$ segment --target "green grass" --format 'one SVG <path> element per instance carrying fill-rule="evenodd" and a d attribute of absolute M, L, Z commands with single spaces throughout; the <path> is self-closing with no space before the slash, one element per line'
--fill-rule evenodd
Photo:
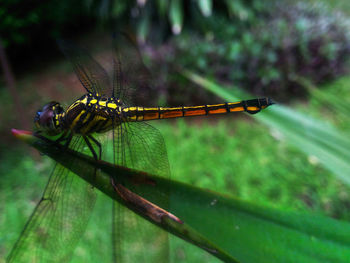
<path fill-rule="evenodd" d="M 200 124 L 193 124 L 180 120 L 172 125 L 159 126 L 166 140 L 173 179 L 216 191 L 223 192 L 255 203 L 284 208 L 311 211 L 345 219 L 349 218 L 346 211 L 348 192 L 349 188 L 336 180 L 311 157 L 306 156 L 295 149 L 282 140 L 277 140 L 271 135 L 271 131 L 264 126 L 255 122 L 243 120 L 235 120 L 233 115 L 214 123 L 204 122 Z"/>
<path fill-rule="evenodd" d="M 24 150 L 13 150 L 6 153 L 2 152 L 0 171 L 1 176 L 0 179 L 0 198 L 2 201 L 0 205 L 0 262 L 9 251 L 19 234 L 23 228 L 26 221 L 29 217 L 39 200 L 43 191 L 48 178 L 47 174 L 48 168 L 47 162 L 37 164 L 29 154 L 29 147 Z"/>

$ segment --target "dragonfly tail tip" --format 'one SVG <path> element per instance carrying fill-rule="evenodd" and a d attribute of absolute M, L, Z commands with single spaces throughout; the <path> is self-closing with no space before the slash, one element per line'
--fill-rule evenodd
<path fill-rule="evenodd" d="M 275 104 L 276 104 L 276 102 L 270 98 L 267 98 L 267 102 L 268 106 Z"/>

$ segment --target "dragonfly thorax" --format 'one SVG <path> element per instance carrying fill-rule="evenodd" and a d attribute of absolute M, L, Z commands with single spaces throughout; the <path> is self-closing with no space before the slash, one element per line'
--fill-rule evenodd
<path fill-rule="evenodd" d="M 98 133 L 105 132 L 112 129 L 114 126 L 118 126 L 121 122 L 121 116 L 122 106 L 121 102 L 117 99 L 112 97 L 104 97 L 97 94 L 88 93 L 77 100 L 72 104 L 68 107 L 61 121 L 63 124 L 63 129 L 68 130 L 74 133 L 78 134 L 87 135 L 96 132 Z"/>

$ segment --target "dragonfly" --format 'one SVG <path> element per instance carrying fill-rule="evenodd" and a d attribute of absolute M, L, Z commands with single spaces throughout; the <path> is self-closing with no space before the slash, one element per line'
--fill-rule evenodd
<path fill-rule="evenodd" d="M 84 49 L 66 41 L 59 41 L 59 46 L 71 64 L 86 93 L 75 101 L 65 110 L 61 104 L 55 101 L 49 102 L 35 114 L 34 122 L 38 136 L 54 137 L 54 142 L 75 151 L 87 153 L 96 160 L 105 160 L 114 164 L 146 172 L 157 176 L 170 177 L 170 170 L 164 140 L 160 132 L 147 122 L 153 120 L 244 112 L 255 114 L 273 104 L 271 98 L 262 98 L 217 104 L 193 106 L 165 107 L 157 106 L 153 107 L 133 106 L 133 97 L 143 93 L 138 90 L 154 86 L 152 75 L 144 63 L 135 38 L 128 34 L 121 34 L 113 46 L 113 75 L 111 80 L 104 68 Z M 75 248 L 87 225 L 96 200 L 96 193 L 93 187 L 76 176 L 62 165 L 56 164 L 42 197 L 9 255 L 7 262 L 67 262 L 72 258 Z M 118 194 L 127 201 L 132 202 L 154 220 L 160 220 L 165 216 L 181 223 L 177 217 L 130 192 L 111 178 L 111 183 Z M 113 220 L 113 260 L 120 262 L 124 260 L 122 242 L 119 237 L 123 230 L 120 209 L 114 205 Z"/>

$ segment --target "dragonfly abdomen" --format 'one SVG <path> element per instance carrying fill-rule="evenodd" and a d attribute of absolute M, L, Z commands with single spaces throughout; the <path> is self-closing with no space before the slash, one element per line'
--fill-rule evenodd
<path fill-rule="evenodd" d="M 122 114 L 124 118 L 128 121 L 144 121 L 158 119 L 163 119 L 183 117 L 198 116 L 205 115 L 224 114 L 236 112 L 247 112 L 251 114 L 257 113 L 261 110 L 273 104 L 270 98 L 261 98 L 259 99 L 247 100 L 236 102 L 230 102 L 219 104 L 208 105 L 175 107 L 156 107 L 152 108 L 138 107 L 130 107 L 122 108 Z"/>

